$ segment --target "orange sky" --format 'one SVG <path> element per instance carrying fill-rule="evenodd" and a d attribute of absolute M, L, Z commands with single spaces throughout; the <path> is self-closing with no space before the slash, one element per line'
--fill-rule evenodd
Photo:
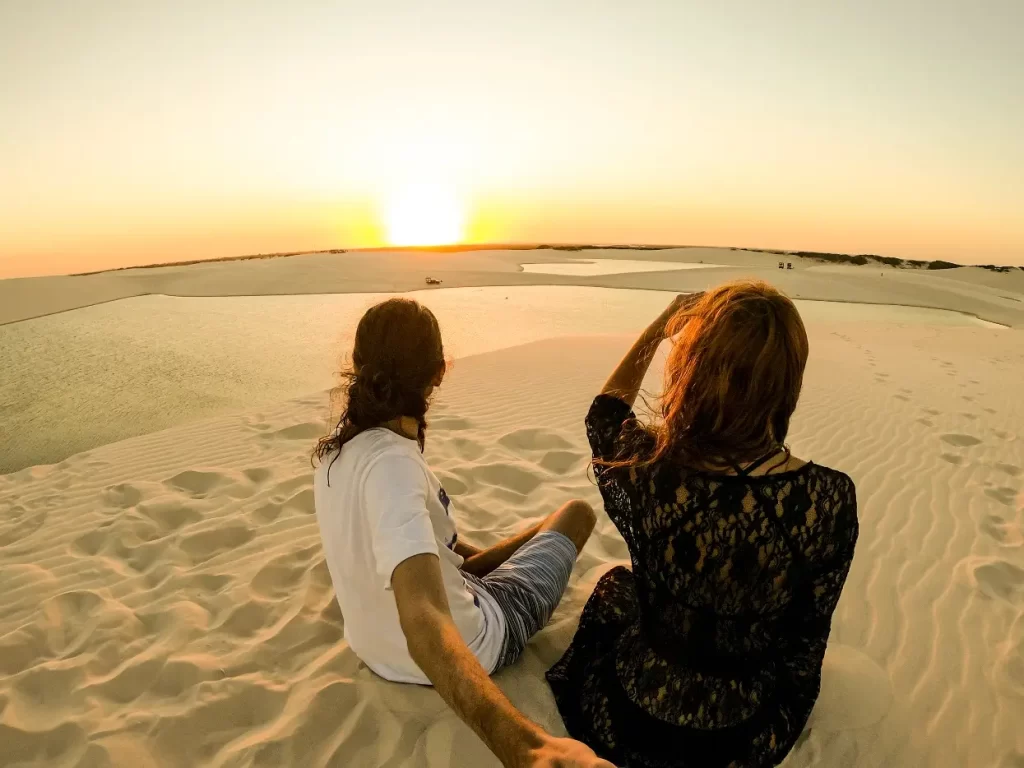
<path fill-rule="evenodd" d="M 164 261 L 332 247 L 377 246 L 392 240 L 443 238 L 457 225 L 466 242 L 638 242 L 787 248 L 1024 264 L 1024 51 L 1015 32 L 1024 27 L 1024 3 L 996 0 L 971 5 L 903 0 L 883 5 L 796 3 L 801 12 L 786 15 L 755 0 L 727 2 L 447 2 L 315 3 L 133 4 L 99 0 L 88 4 L 3 3 L 0 13 L 0 276 L 58 273 Z"/>

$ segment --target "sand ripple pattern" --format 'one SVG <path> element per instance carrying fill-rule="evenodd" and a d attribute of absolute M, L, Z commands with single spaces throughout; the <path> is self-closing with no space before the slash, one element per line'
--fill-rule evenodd
<path fill-rule="evenodd" d="M 496 766 L 496 762 L 430 689 L 389 684 L 374 677 L 348 649 L 313 517 L 309 448 L 325 423 L 325 396 L 318 394 L 274 407 L 192 424 L 90 450 L 56 464 L 0 477 L 0 764 L 80 766 Z M 994 337 L 982 330 L 836 325 L 812 327 L 813 360 L 791 438 L 796 453 L 846 470 L 858 481 L 862 535 L 850 580 L 834 622 L 822 697 L 788 766 L 1024 766 L 1018 716 L 1024 704 L 1024 405 L 1019 400 L 1024 337 L 1016 331 Z M 528 524 L 573 495 L 600 502 L 588 475 L 582 418 L 591 397 L 629 340 L 596 337 L 542 342 L 459 361 L 438 400 L 426 453 L 454 501 L 463 536 L 483 546 Z M 516 666 L 496 678 L 518 706 L 555 733 L 564 732 L 542 674 L 567 646 L 583 604 L 601 573 L 628 558 L 624 543 L 605 518 L 581 557 L 565 601 Z"/>

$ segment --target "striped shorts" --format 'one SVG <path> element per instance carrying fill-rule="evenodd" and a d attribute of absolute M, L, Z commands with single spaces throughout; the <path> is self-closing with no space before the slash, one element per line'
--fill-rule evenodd
<path fill-rule="evenodd" d="M 575 545 L 566 535 L 555 531 L 542 531 L 513 554 L 506 562 L 482 578 L 464 574 L 476 588 L 486 591 L 500 607 L 506 619 L 506 634 L 499 661 L 495 672 L 514 663 L 524 650 L 530 638 L 546 625 L 565 592 L 577 555 Z"/>

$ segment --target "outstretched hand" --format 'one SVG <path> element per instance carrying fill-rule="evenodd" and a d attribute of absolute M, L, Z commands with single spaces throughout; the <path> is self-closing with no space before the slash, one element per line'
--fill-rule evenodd
<path fill-rule="evenodd" d="M 613 764 L 600 758 L 588 747 L 580 742 L 567 738 L 560 738 L 548 737 L 540 746 L 531 752 L 527 766 L 531 768 L 616 768 Z"/>

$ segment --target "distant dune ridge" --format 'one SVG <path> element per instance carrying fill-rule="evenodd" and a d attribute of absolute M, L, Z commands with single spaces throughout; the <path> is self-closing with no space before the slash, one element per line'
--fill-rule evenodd
<path fill-rule="evenodd" d="M 120 269 L 74 275 L 0 280 L 0 325 L 128 297 L 153 294 L 180 296 L 213 296 L 407 291 L 422 288 L 427 275 L 442 279 L 445 287 L 499 285 L 568 284 L 628 288 L 692 289 L 705 287 L 709 278 L 746 275 L 770 279 L 795 297 L 950 308 L 971 312 L 1003 324 L 1013 324 L 1017 314 L 1006 311 L 995 289 L 1006 288 L 1002 295 L 1024 293 L 1024 268 L 957 266 L 942 262 L 908 262 L 895 265 L 886 257 L 694 247 L 656 246 L 510 246 L 493 249 L 477 246 L 444 246 L 416 249 L 269 254 Z M 518 265 L 522 262 L 557 262 L 569 259 L 627 258 L 680 263 L 699 262 L 732 265 L 734 270 L 697 275 L 658 273 L 618 275 L 588 278 L 525 274 Z M 840 284 L 827 268 L 857 268 Z M 860 258 L 876 260 L 880 271 L 858 266 Z M 779 258 L 794 265 L 792 270 L 777 270 Z M 978 283 L 989 286 L 992 297 L 979 290 Z M 920 269 L 925 264 L 943 264 L 942 268 Z M 920 280 L 908 276 L 921 274 L 936 278 Z"/>
<path fill-rule="evenodd" d="M 74 345 L 101 343 L 111 348 L 103 363 L 117 383 L 142 365 L 154 388 L 192 396 L 197 375 L 222 370 L 225 392 L 242 374 L 214 351 L 214 335 L 237 324 L 229 341 L 258 359 L 271 341 L 245 332 L 258 299 L 188 329 L 189 335 L 163 338 L 112 322 L 100 330 L 98 308 L 72 313 L 75 307 L 140 295 L 197 296 L 422 290 L 428 273 L 453 286 L 507 285 L 492 311 L 499 321 L 519 287 L 541 283 L 686 291 L 740 276 L 763 276 L 800 298 L 945 308 L 1008 326 L 937 325 L 925 313 L 894 323 L 884 307 L 808 313 L 811 358 L 789 440 L 796 455 L 844 470 L 856 481 L 862 530 L 851 574 L 834 619 L 821 696 L 806 731 L 785 766 L 986 766 L 1020 768 L 1024 763 L 1019 716 L 1024 702 L 1024 272 L 872 268 L 793 255 L 794 270 L 777 270 L 778 255 L 721 249 L 667 249 L 628 257 L 726 264 L 721 268 L 581 277 L 523 274 L 521 252 L 328 254 L 135 270 L 89 276 L 0 281 L 0 405 L 4 449 L 55 427 L 46 419 L 14 420 L 48 391 L 67 392 L 59 412 L 70 421 L 90 403 L 85 371 L 59 367 Z M 329 396 L 319 384 L 300 396 L 216 411 L 217 415 L 75 452 L 58 462 L 0 475 L 0 766 L 337 766 L 347 768 L 494 768 L 498 763 L 431 689 L 385 683 L 368 671 L 348 648 L 313 515 L 310 448 L 329 425 Z M 535 520 L 571 496 L 601 502 L 587 471 L 589 456 L 582 420 L 591 398 L 632 338 L 598 327 L 479 354 L 459 354 L 432 410 L 425 455 L 448 491 L 463 538 L 485 546 Z M 597 578 L 629 557 L 623 540 L 601 514 L 559 609 L 516 666 L 495 678 L 517 706 L 556 735 L 565 732 L 542 674 L 564 651 Z M 338 315 L 322 313 L 329 366 L 344 352 Z M 456 312 L 445 330 L 453 349 L 473 349 Z M 104 406 L 109 421 L 138 419 L 127 398 Z M 184 323 L 167 308 L 178 299 L 145 299 L 147 311 Z M 426 293 L 422 300 L 457 308 L 459 293 Z M 564 261 L 565 251 L 534 251 L 529 261 Z M 601 248 L 578 258 L 622 258 L 622 251 Z M 660 358 L 646 388 L 658 389 Z"/>
<path fill-rule="evenodd" d="M 185 266 L 209 262 L 243 261 L 314 254 L 369 253 L 385 251 L 452 253 L 479 251 L 499 251 L 546 250 L 573 252 L 600 250 L 652 251 L 677 250 L 691 248 L 728 250 L 804 257 L 822 262 L 861 265 L 873 262 L 899 268 L 947 269 L 968 266 L 957 263 L 939 260 L 917 260 L 869 254 L 845 254 L 825 252 L 748 248 L 733 248 L 700 246 L 624 244 L 620 245 L 572 244 L 456 244 L 452 245 L 427 246 L 333 249 L 256 254 L 147 264 L 76 273 L 71 276 L 86 276 L 130 269 L 147 269 L 161 267 Z M 983 269 L 1004 273 L 1016 269 L 1024 271 L 1024 266 L 1003 266 L 988 264 L 978 266 Z"/>

